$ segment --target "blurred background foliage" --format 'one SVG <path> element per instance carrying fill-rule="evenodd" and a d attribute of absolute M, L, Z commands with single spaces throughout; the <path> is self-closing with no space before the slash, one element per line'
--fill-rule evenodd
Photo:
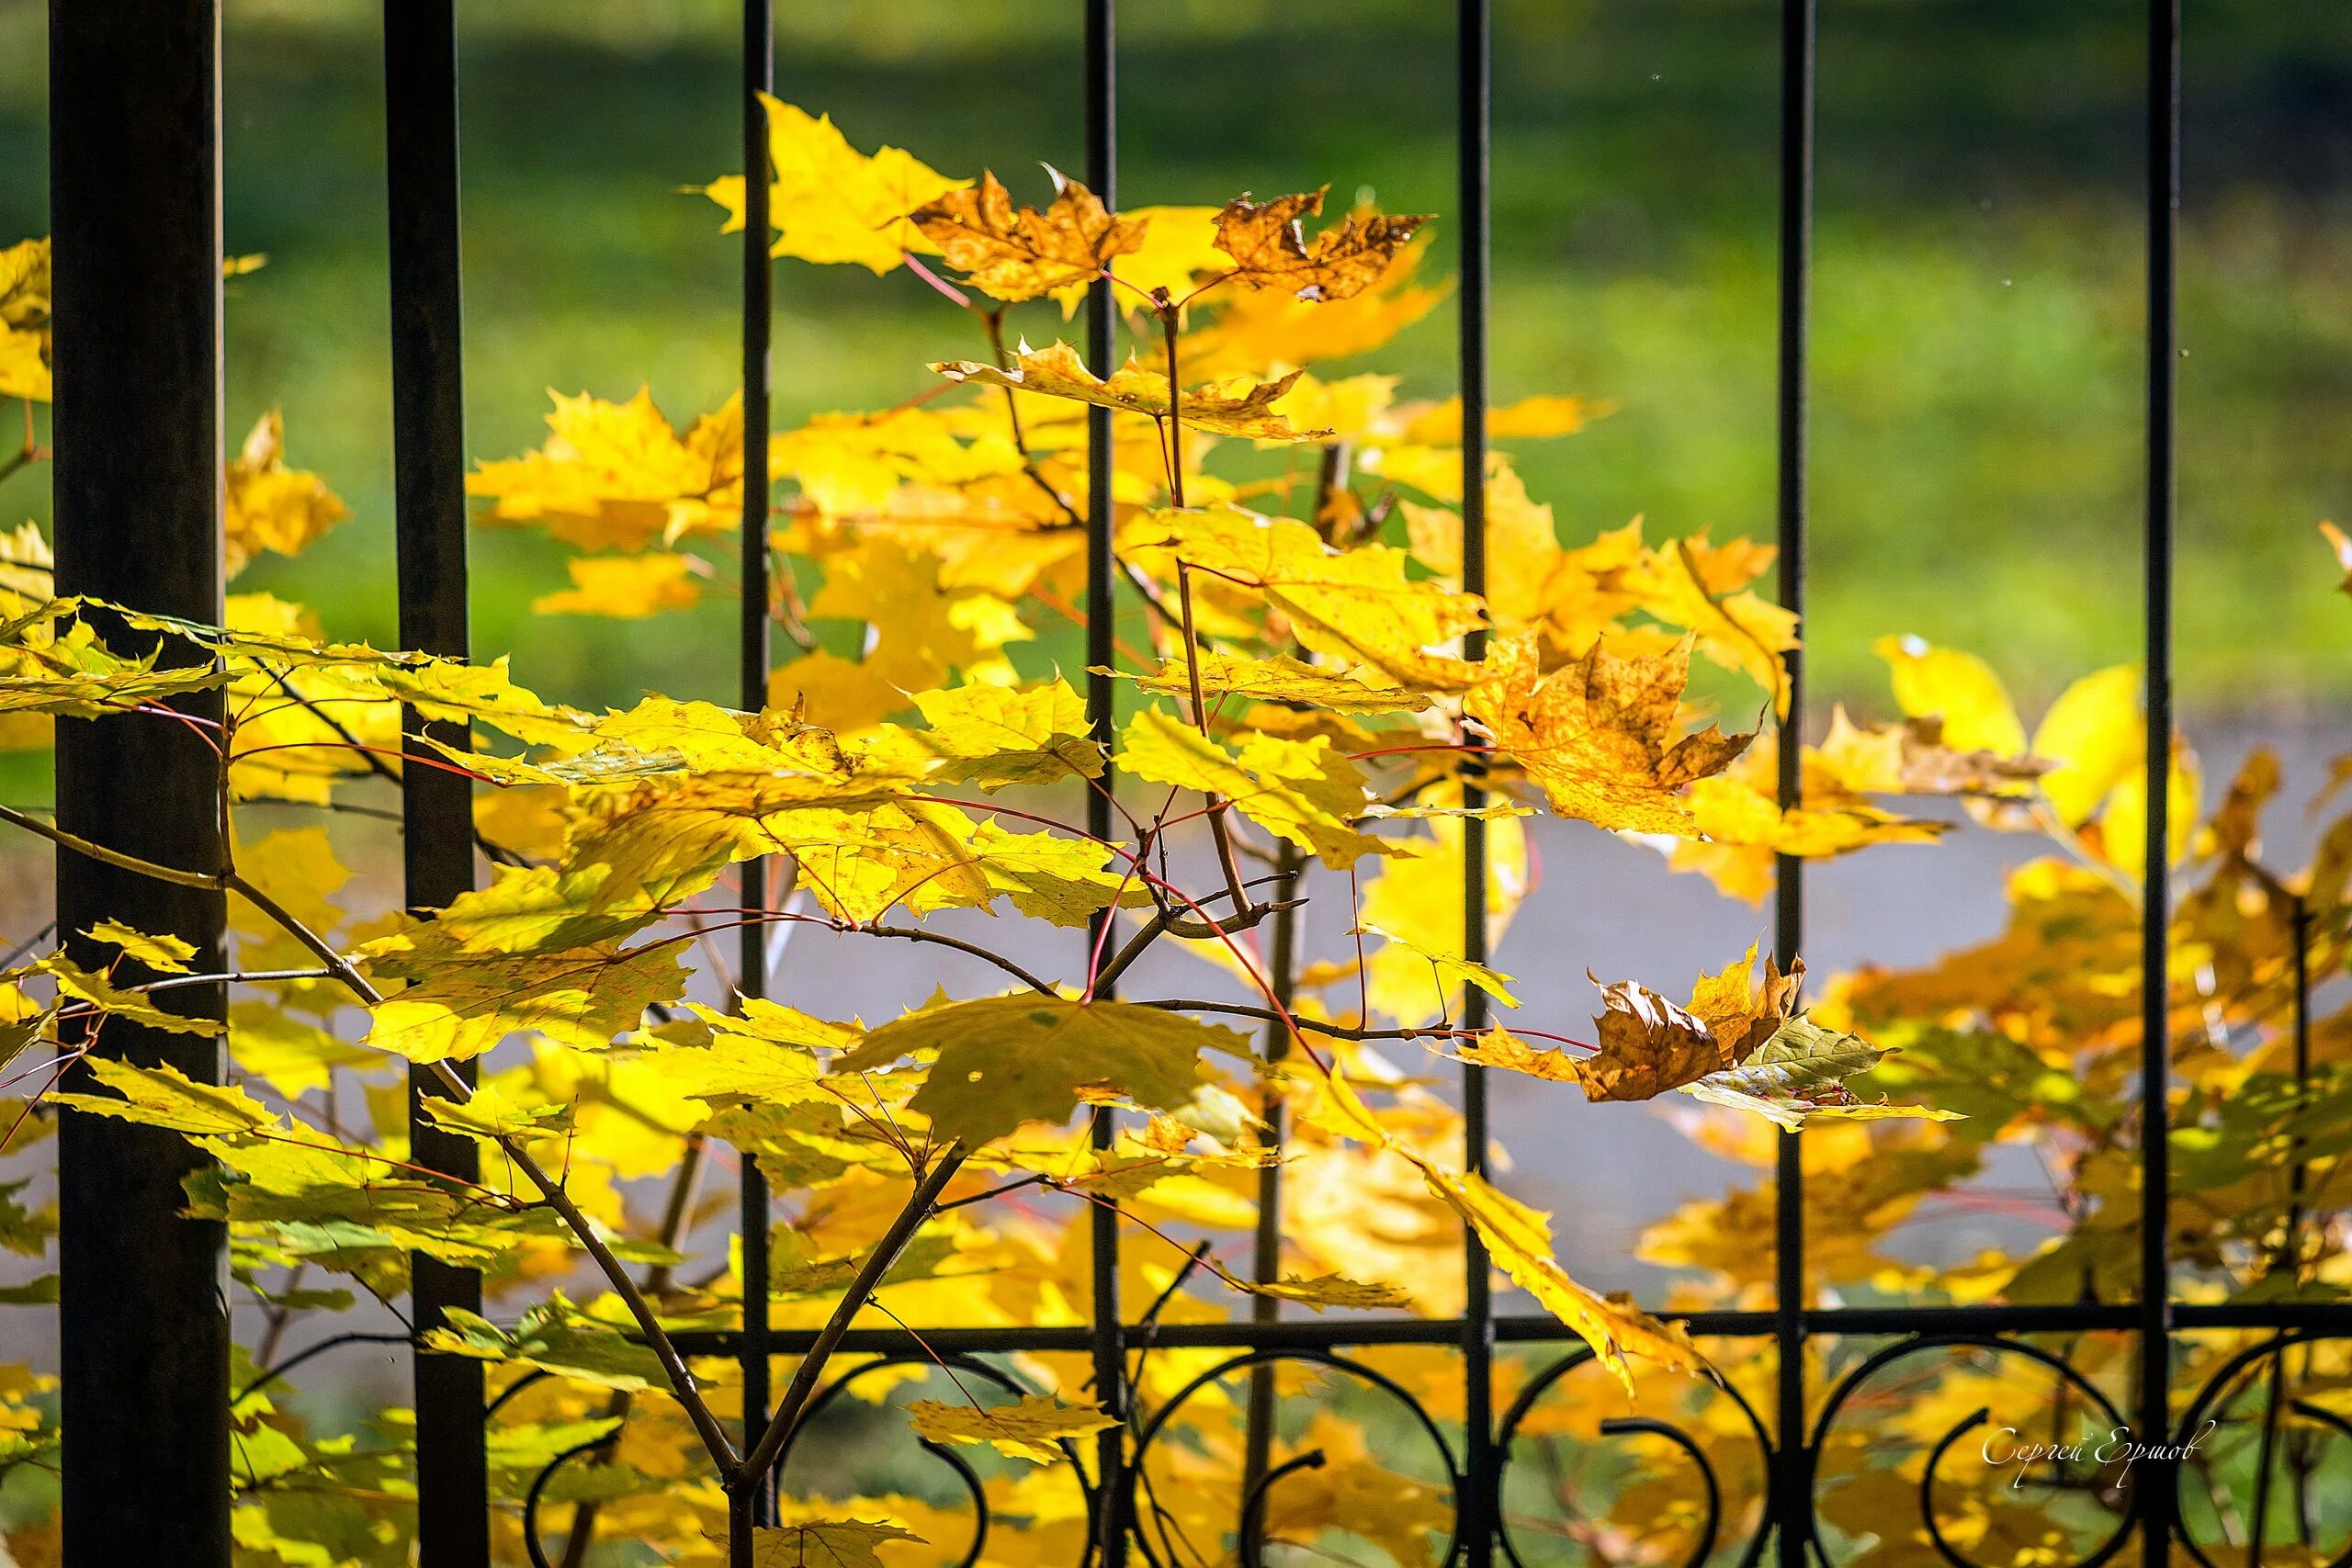
<path fill-rule="evenodd" d="M 1903 630 L 1983 651 L 2030 705 L 2081 671 L 2137 651 L 2142 397 L 2142 6 L 2125 0 L 1824 0 L 1815 400 L 1814 663 L 1828 697 L 1883 693 L 1872 637 Z M 1528 450 L 1521 468 L 1573 543 L 1645 513 L 1654 534 L 1772 530 L 1777 7 L 1761 0 L 1499 0 L 1496 67 L 1496 395 L 1562 390 L 1616 400 L 1619 412 L 1577 438 Z M 2200 709 L 2327 709 L 2352 696 L 2352 670 L 2314 523 L 2352 512 L 2352 6 L 2199 0 L 2188 7 L 2180 631 L 2185 695 Z M 738 253 L 707 201 L 678 192 L 736 165 L 736 7 L 720 0 L 499 0 L 463 6 L 469 427 L 476 457 L 509 456 L 538 443 L 548 388 L 625 398 L 642 382 L 682 421 L 734 388 Z M 380 73 L 377 9 L 362 0 L 226 0 L 227 246 L 272 259 L 229 287 L 229 436 L 282 404 L 292 462 L 324 474 L 356 513 L 298 565 L 265 564 L 240 581 L 311 603 L 340 635 L 392 635 Z M 1365 186 L 1392 211 L 1453 207 L 1452 8 L 1434 0 L 1157 0 L 1123 8 L 1121 193 L 1131 205 Z M 1076 0 L 808 0 L 780 8 L 779 93 L 837 119 L 859 147 L 895 142 L 953 174 L 991 165 L 1034 198 L 1040 160 L 1080 165 Z M 477 648 L 509 652 L 538 690 L 581 702 L 730 690 L 732 605 L 631 625 L 528 615 L 562 572 L 539 539 L 488 531 L 478 537 Z M 973 353 L 977 335 L 910 277 L 780 264 L 776 357 L 779 425 L 823 410 L 885 405 L 927 387 L 923 360 Z M 44 6 L 0 0 L 0 241 L 46 231 Z M 1383 357 L 1418 394 L 1449 390 L 1453 325 L 1441 311 Z M 0 492 L 0 521 L 47 514 L 43 479 L 21 475 Z M 1047 305 L 1017 324 L 1042 344 L 1059 323 Z"/>

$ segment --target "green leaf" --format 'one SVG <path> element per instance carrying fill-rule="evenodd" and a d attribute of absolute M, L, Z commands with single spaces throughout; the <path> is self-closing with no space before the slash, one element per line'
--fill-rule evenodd
<path fill-rule="evenodd" d="M 650 1348 L 628 1339 L 617 1328 L 580 1313 L 560 1291 L 547 1302 L 530 1309 L 512 1333 L 462 1308 L 445 1310 L 444 1317 L 451 1326 L 428 1331 L 422 1341 L 428 1350 L 492 1361 L 520 1362 L 577 1382 L 623 1392 L 639 1392 L 665 1383 L 660 1363 Z"/>
<path fill-rule="evenodd" d="M 1761 1046 L 1741 1062 L 1681 1087 L 1682 1091 L 1713 1104 L 1753 1111 L 1793 1131 L 1813 1115 L 1854 1120 L 1896 1119 L 1958 1120 L 1958 1112 L 1896 1103 L 1865 1103 L 1843 1081 L 1873 1066 L 1889 1053 L 1854 1035 L 1829 1030 L 1801 1016 L 1787 1019 Z"/>

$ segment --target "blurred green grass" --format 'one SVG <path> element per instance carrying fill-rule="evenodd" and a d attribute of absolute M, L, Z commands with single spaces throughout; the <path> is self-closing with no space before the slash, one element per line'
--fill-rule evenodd
<path fill-rule="evenodd" d="M 2137 650 L 2142 388 L 2140 7 L 2127 0 L 1844 0 L 1824 7 L 1815 395 L 1813 669 L 1828 697 L 1883 692 L 1871 638 L 1902 630 L 1975 648 L 2030 696 Z M 1505 0 L 1498 6 L 1494 377 L 1498 398 L 1555 389 L 1614 398 L 1621 411 L 1577 437 L 1529 449 L 1521 467 L 1573 541 L 1644 513 L 1657 532 L 1770 533 L 1772 520 L 1777 8 L 1762 0 Z M 2352 8 L 2211 0 L 2192 9 L 2183 299 L 2180 646 L 2184 695 L 2200 707 L 2335 705 L 2352 694 L 2352 626 L 2312 525 L 2352 511 Z M 469 435 L 476 457 L 508 456 L 537 442 L 548 388 L 623 397 L 646 381 L 673 417 L 715 404 L 734 387 L 738 249 L 716 234 L 716 209 L 676 189 L 725 171 L 735 158 L 734 9 L 707 0 L 505 0 L 462 9 Z M 390 638 L 392 622 L 379 44 L 372 8 L 351 0 L 229 0 L 225 60 L 228 245 L 272 261 L 231 287 L 228 354 L 232 440 L 267 406 L 285 406 L 293 460 L 326 474 L 356 516 L 299 563 L 265 563 L 240 581 L 313 603 L 339 632 Z M 1172 0 L 1130 8 L 1122 52 L 1122 194 L 1130 204 L 1366 186 L 1391 209 L 1449 210 L 1453 196 L 1450 7 L 1396 0 Z M 1080 164 L 1076 0 L 827 0 L 780 8 L 779 91 L 839 120 L 861 147 L 888 140 L 954 173 L 991 165 L 1035 194 L 1037 160 Z M 478 536 L 477 639 L 546 692 L 585 702 L 732 689 L 731 609 L 630 625 L 528 615 L 561 568 L 534 538 Z M 970 353 L 969 324 L 906 277 L 780 264 L 775 363 L 779 420 L 896 400 L 927 383 L 923 359 Z M 0 0 L 0 242 L 46 228 L 42 6 Z M 1441 312 L 1384 358 L 1419 394 L 1450 390 L 1453 326 Z M 39 478 L 0 487 L 0 514 L 47 515 Z M 1049 306 L 1020 324 L 1041 340 L 1059 325 Z"/>

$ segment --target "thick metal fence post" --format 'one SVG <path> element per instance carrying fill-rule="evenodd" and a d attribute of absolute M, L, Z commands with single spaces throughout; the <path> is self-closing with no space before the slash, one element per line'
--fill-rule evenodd
<path fill-rule="evenodd" d="M 2146 378 L 2144 564 L 2145 615 L 2146 800 L 2143 890 L 2142 1229 L 2137 1420 L 2142 1443 L 2168 1443 L 2171 1307 L 2167 1253 L 2169 1182 L 2168 1091 L 2169 785 L 2173 721 L 2173 565 L 2177 475 L 2175 463 L 2176 277 L 2180 194 L 2181 0 L 2149 0 L 2147 42 Z M 2177 1461 L 2159 1456 L 2134 1468 L 2134 1492 L 2142 1520 L 2143 1561 L 2158 1568 L 2166 1562 L 2177 1503 Z"/>
<path fill-rule="evenodd" d="M 1460 245 L 1459 368 L 1463 466 L 1462 574 L 1464 592 L 1480 596 L 1487 592 L 1486 455 L 1487 446 L 1491 73 L 1491 0 L 1461 0 L 1458 25 L 1458 194 Z M 1456 1506 L 1465 1568 L 1487 1568 L 1493 1558 L 1495 1512 L 1499 1504 L 1499 1474 L 1493 1445 L 1492 1374 L 1494 1335 L 1490 1259 L 1477 1234 L 1465 1229 L 1465 1309 L 1462 1331 L 1465 1410 L 1464 1484 Z M 1486 821 L 1473 815 L 1464 818 L 1463 945 L 1465 960 L 1481 964 L 1488 958 L 1487 908 L 1487 836 Z M 1465 1168 L 1475 1174 L 1487 1172 L 1489 1138 L 1485 1068 L 1465 1066 L 1462 1079 Z M 1461 1027 L 1476 1032 L 1487 1026 L 1490 1006 L 1482 989 L 1465 987 Z M 1463 805 L 1474 812 L 1486 800 L 1479 759 L 1465 758 Z M 1482 626 L 1464 638 L 1464 656 L 1476 661 L 1486 654 L 1487 637 Z"/>
<path fill-rule="evenodd" d="M 216 622 L 222 604 L 218 0 L 55 0 L 50 16 L 57 579 L 60 591 Z M 229 1322 L 224 1226 L 183 1219 L 182 1176 L 208 1163 L 174 1133 L 68 1111 L 59 1124 L 64 1561 L 74 1568 L 107 1568 L 158 1559 L 201 1568 L 229 1563 Z M 203 726 L 222 712 L 216 695 L 175 704 L 190 721 L 139 715 L 57 726 L 58 824 L 65 830 L 152 861 L 209 873 L 225 863 L 220 766 Z M 160 883 L 60 851 L 55 895 L 59 931 L 83 964 L 106 963 L 78 933 L 108 916 L 194 943 L 199 970 L 220 967 L 223 895 Z M 170 1064 L 202 1083 L 223 1077 L 220 1039 L 135 1027 L 117 1018 L 96 1032 L 94 1053 L 144 1064 Z M 163 1005 L 195 1016 L 225 1017 L 222 987 L 175 989 Z M 106 635 L 120 651 L 153 643 L 116 626 Z M 91 1090 L 87 1072 L 74 1070 L 66 1087 Z"/>
<path fill-rule="evenodd" d="M 1801 616 L 1804 613 L 1807 568 L 1808 351 L 1813 229 L 1815 75 L 1815 0 L 1783 0 L 1781 105 L 1777 517 L 1780 603 Z M 1807 1446 L 1804 1303 L 1804 1224 L 1801 1134 L 1783 1132 L 1776 1147 L 1776 1247 L 1777 1438 L 1770 1478 L 1770 1516 L 1777 1524 L 1777 1561 L 1785 1568 L 1802 1568 L 1812 1530 L 1812 1458 Z M 1802 758 L 1805 716 L 1803 649 L 1792 649 L 1782 656 L 1787 704 L 1779 734 L 1778 801 L 1784 810 L 1802 805 Z M 1783 854 L 1776 860 L 1775 953 L 1783 968 L 1794 964 L 1804 940 L 1803 861 Z"/>
<path fill-rule="evenodd" d="M 744 710 L 756 712 L 765 706 L 772 652 L 769 558 L 771 337 L 773 299 L 768 136 L 761 95 L 774 88 L 774 23 L 772 0 L 743 0 L 741 66 L 741 129 L 746 208 L 742 264 L 741 369 L 744 435 L 739 636 L 739 702 Z M 754 1445 L 770 1415 L 769 1252 L 770 1194 L 763 1171 L 748 1156 L 741 1161 L 739 1183 L 743 1336 L 739 1363 L 743 1382 L 744 1449 Z M 744 998 L 765 997 L 770 926 L 759 918 L 770 904 L 769 862 L 756 858 L 742 864 L 738 989 Z M 753 1517 L 759 1524 L 773 1523 L 775 1486 L 773 1476 L 759 1479 L 751 1500 Z"/>
<path fill-rule="evenodd" d="M 1110 409 L 1090 405 L 1088 410 L 1087 705 L 1090 734 L 1108 750 L 1115 737 L 1115 682 L 1106 672 L 1115 662 L 1115 624 L 1112 424 Z M 1087 0 L 1084 30 L 1086 181 L 1106 207 L 1116 208 L 1115 15 L 1114 0 Z M 1119 1214 L 1099 1204 L 1091 1214 L 1093 1382 L 1096 1397 L 1109 1415 L 1124 1418 L 1127 1413 L 1119 1267 Z M 1099 1504 L 1094 1551 L 1099 1568 L 1121 1568 L 1126 1558 L 1129 1479 L 1126 1472 L 1124 1427 L 1112 1427 L 1099 1435 L 1096 1446 Z M 1117 308 L 1110 283 L 1098 279 L 1088 291 L 1087 360 L 1096 374 L 1107 376 L 1114 364 Z M 1100 841 L 1112 837 L 1114 775 L 1107 767 L 1088 798 L 1088 831 Z M 1096 1150 L 1108 1149 L 1114 1141 L 1116 1119 L 1108 1109 L 1098 1109 L 1091 1119 L 1091 1142 Z M 1116 919 L 1106 909 L 1089 921 L 1090 952 L 1101 951 L 1104 928 Z"/>
<path fill-rule="evenodd" d="M 462 378 L 457 56 L 452 0 L 386 0 L 384 11 L 389 262 L 399 635 L 402 647 L 460 659 L 469 650 Z M 416 1409 L 417 1538 L 421 1561 L 436 1568 L 488 1564 L 490 1550 L 482 1362 L 470 1359 L 417 1353 L 413 1361 Z M 440 766 L 426 736 L 462 749 L 469 739 L 465 724 L 425 723 L 412 708 L 402 714 L 405 904 L 415 913 L 438 908 L 475 886 L 470 781 Z M 444 1093 L 432 1074 L 413 1066 L 409 1078 L 411 1137 L 417 1163 L 469 1183 L 480 1176 L 479 1145 L 425 1122 L 422 1101 Z M 440 1325 L 447 1310 L 481 1311 L 481 1276 L 418 1254 L 411 1258 L 413 1319 L 419 1333 Z M 470 1083 L 475 1068 L 469 1062 L 458 1069 Z"/>

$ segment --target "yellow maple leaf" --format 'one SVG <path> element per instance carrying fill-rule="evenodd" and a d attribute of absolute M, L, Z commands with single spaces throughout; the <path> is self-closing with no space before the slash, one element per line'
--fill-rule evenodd
<path fill-rule="evenodd" d="M 1169 385 L 1165 375 L 1132 358 L 1105 380 L 1091 373 L 1073 346 L 1059 341 L 1044 351 L 1032 351 L 1023 344 L 1011 369 L 972 361 L 934 362 L 930 368 L 951 380 L 997 386 L 1018 391 L 1091 403 L 1162 420 L 1170 414 Z M 1241 380 L 1212 383 L 1183 391 L 1175 407 L 1182 423 L 1189 430 L 1272 441 L 1316 441 L 1332 434 L 1329 430 L 1295 430 L 1274 406 L 1291 388 L 1293 377 L 1262 383 Z"/>
<path fill-rule="evenodd" d="M 753 1530 L 752 1568 L 894 1568 L 880 1557 L 878 1549 L 895 1542 L 925 1543 L 925 1538 L 896 1525 L 873 1521 L 826 1519 L 807 1521 Z"/>
<path fill-rule="evenodd" d="M 907 218 L 924 203 L 970 182 L 944 177 L 900 149 L 884 146 L 869 157 L 856 152 L 828 117 L 811 117 L 807 111 L 762 93 L 769 130 L 769 152 L 773 174 L 768 219 L 776 234 L 771 254 L 823 264 L 860 264 L 879 276 L 899 266 L 909 251 L 935 254 L 936 249 Z M 735 174 L 697 188 L 728 212 L 721 232 L 741 232 L 747 217 L 743 176 Z"/>
<path fill-rule="evenodd" d="M 1243 816 L 1340 869 L 1351 867 L 1362 856 L 1409 852 L 1352 827 L 1370 806 L 1364 774 L 1355 761 L 1333 752 L 1326 737 L 1303 742 L 1258 732 L 1245 734 L 1236 753 L 1159 709 L 1138 710 L 1124 731 L 1116 766 L 1133 776 L 1231 800 Z"/>
<path fill-rule="evenodd" d="M 1597 1293 L 1570 1277 L 1553 1254 L 1548 1217 L 1500 1191 L 1477 1174 L 1449 1171 L 1431 1164 L 1422 1168 L 1430 1186 L 1473 1225 L 1501 1270 L 1588 1342 L 1599 1362 L 1633 1393 L 1633 1374 L 1627 1358 L 1639 1358 L 1662 1369 L 1699 1371 L 1708 1365 L 1680 1325 L 1668 1324 L 1641 1310 L 1625 1292 Z"/>
<path fill-rule="evenodd" d="M 535 615 L 590 615 L 619 619 L 639 619 L 672 611 L 690 609 L 701 601 L 699 576 L 706 570 L 696 558 L 679 553 L 656 551 L 638 555 L 573 558 L 564 563 L 573 585 L 571 589 L 539 596 L 531 604 Z"/>
<path fill-rule="evenodd" d="M 118 947 L 125 955 L 154 971 L 175 974 L 192 973 L 187 961 L 196 955 L 195 947 L 175 934 L 149 935 L 120 920 L 109 919 L 96 922 L 85 933 L 95 940 Z"/>
<path fill-rule="evenodd" d="M 2041 792 L 2060 821 L 2072 829 L 2090 820 L 2120 781 L 2144 766 L 2146 730 L 2138 667 L 2124 664 L 2097 671 L 2071 682 L 2047 711 L 2033 734 L 2032 753 L 2054 765 L 2041 780 Z"/>
<path fill-rule="evenodd" d="M 1713 550 L 1703 535 L 1666 544 L 1652 551 L 1628 584 L 1645 608 L 1668 624 L 1688 628 L 1699 650 L 1724 668 L 1747 675 L 1771 696 L 1776 714 L 1786 715 L 1788 689 L 1781 655 L 1799 646 L 1795 614 L 1747 592 L 1735 592 L 1729 584 L 1748 580 L 1737 572 L 1753 562 L 1758 571 L 1771 552 L 1748 550 L 1746 541 L 1736 541 L 1723 552 Z"/>
<path fill-rule="evenodd" d="M 914 1401 L 906 1407 L 916 1434 L 927 1441 L 966 1446 L 987 1443 L 1004 1454 L 1046 1465 L 1066 1458 L 1061 1442 L 1120 1426 L 1120 1422 L 1095 1404 L 1069 1404 L 1053 1396 L 1031 1394 L 1010 1403 L 984 1408 L 968 1403 L 953 1404 L 935 1401 Z"/>
<path fill-rule="evenodd" d="M 1283 654 L 1257 657 L 1214 649 L 1198 649 L 1189 662 L 1180 654 L 1163 660 L 1158 671 L 1133 677 L 1143 691 L 1175 696 L 1188 696 L 1196 678 L 1204 698 L 1238 697 L 1252 701 L 1283 703 L 1343 714 L 1359 715 L 1423 711 L 1432 705 L 1430 696 L 1394 686 L 1374 672 L 1314 665 Z"/>
<path fill-rule="evenodd" d="M 284 458 L 282 414 L 274 409 L 260 418 L 226 469 L 226 502 L 223 521 L 227 574 L 233 577 L 262 550 L 293 557 L 349 514 L 345 506 L 316 474 L 289 468 Z"/>
<path fill-rule="evenodd" d="M 1414 280 L 1430 242 L 1426 232 L 1398 249 L 1374 284 L 1342 300 L 1306 301 L 1280 289 L 1218 291 L 1203 298 L 1217 306 L 1214 319 L 1184 334 L 1181 361 L 1198 374 L 1261 376 L 1365 353 L 1386 344 L 1403 329 L 1422 319 L 1446 297 L 1450 285 L 1424 286 Z"/>
<path fill-rule="evenodd" d="M 1387 271 L 1397 252 L 1429 219 L 1429 215 L 1385 215 L 1365 210 L 1352 213 L 1339 224 L 1318 232 L 1311 243 L 1304 238 L 1302 220 L 1321 213 L 1326 188 L 1282 197 L 1261 204 L 1242 197 L 1227 203 L 1216 219 L 1216 246 L 1237 263 L 1229 277 L 1247 288 L 1284 290 L 1297 300 L 1315 302 L 1347 299 L 1376 283 Z"/>
<path fill-rule="evenodd" d="M 1878 639 L 1875 650 L 1889 663 L 1896 702 L 1905 716 L 1940 719 L 1943 743 L 1962 750 L 2014 755 L 2026 750 L 2026 733 L 2007 693 L 1996 674 L 1980 658 L 1960 650 L 1931 646 L 1916 637 L 1890 637 Z"/>
<path fill-rule="evenodd" d="M 574 398 L 549 392 L 556 408 L 548 417 L 551 436 L 541 448 L 520 458 L 486 461 L 467 480 L 468 493 L 492 500 L 486 517 L 501 523 L 539 523 L 558 540 L 583 550 L 639 551 L 695 535 L 730 533 L 741 525 L 743 416 L 739 394 L 679 434 L 643 389 L 628 401 L 616 404 L 584 393 Z"/>
<path fill-rule="evenodd" d="M 1460 690 L 1476 679 L 1476 668 L 1442 649 L 1481 622 L 1480 602 L 1436 582 L 1408 578 L 1405 551 L 1372 543 L 1343 552 L 1332 549 L 1306 524 L 1261 515 L 1228 505 L 1203 510 L 1150 513 L 1126 526 L 1127 554 L 1159 576 L 1173 578 L 1179 561 L 1215 575 L 1216 590 L 1238 584 L 1261 592 L 1267 604 L 1286 617 L 1292 633 L 1308 649 L 1344 664 L 1373 667 L 1403 687 L 1442 691 Z"/>
<path fill-rule="evenodd" d="M 513 1033 L 536 1032 L 573 1049 L 602 1050 L 639 1023 L 648 1006 L 678 1000 L 686 986 L 677 942 L 662 942 L 628 950 L 616 943 L 548 952 L 474 954 L 435 931 L 431 922 L 413 922 L 360 950 L 370 977 L 408 982 L 401 990 L 372 1009 L 368 1043 L 420 1063 L 479 1056 Z"/>
<path fill-rule="evenodd" d="M 1056 198 L 1044 212 L 1024 205 L 1016 209 L 1007 189 L 989 172 L 977 186 L 949 189 L 911 213 L 911 224 L 938 247 L 946 264 L 966 275 L 964 281 L 997 299 L 1014 303 L 1097 278 L 1114 258 L 1140 248 L 1146 226 L 1140 219 L 1113 215 L 1085 185 L 1048 169 L 1056 186 Z"/>
<path fill-rule="evenodd" d="M 1690 637 L 1662 654 L 1619 657 L 1600 642 L 1579 660 L 1542 676 L 1532 637 L 1522 634 L 1498 640 L 1489 654 L 1483 677 L 1464 698 L 1464 711 L 1485 728 L 1498 750 L 1518 763 L 1544 790 L 1554 810 L 1608 829 L 1689 836 L 1696 830 L 1681 787 L 1728 767 L 1754 737 L 1726 735 L 1715 725 L 1691 736 L 1681 732 L 1681 695 L 1688 678 Z"/>

